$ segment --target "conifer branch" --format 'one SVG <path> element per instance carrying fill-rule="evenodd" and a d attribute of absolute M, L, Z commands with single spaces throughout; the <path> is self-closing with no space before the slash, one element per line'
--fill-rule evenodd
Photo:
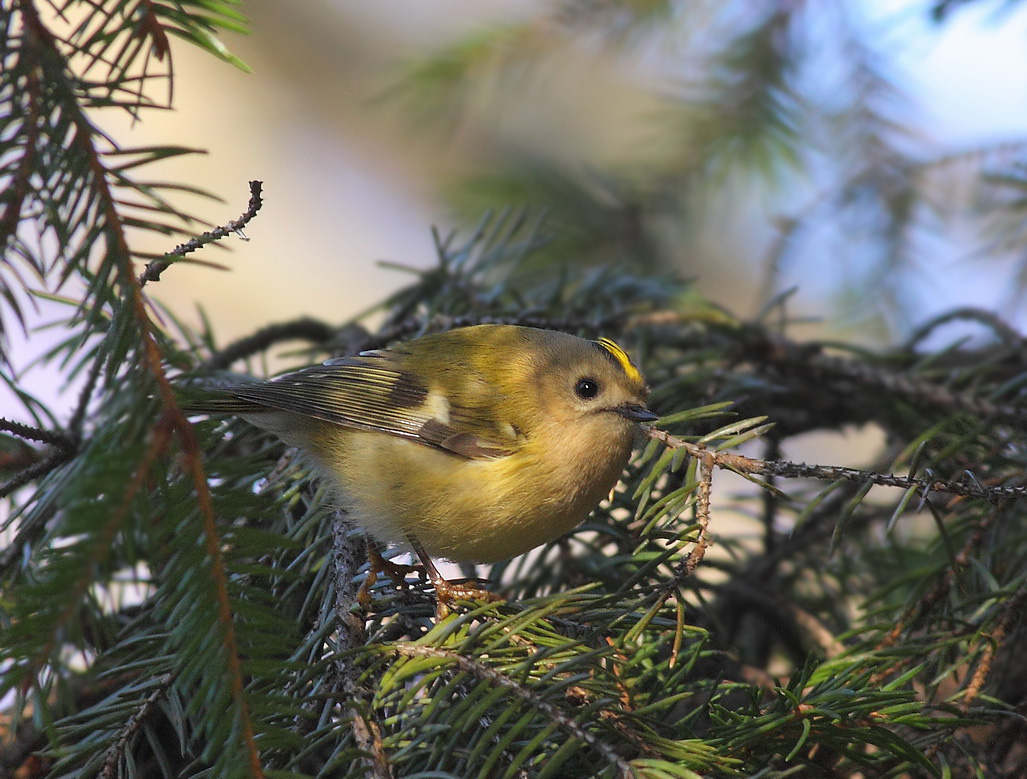
<path fill-rule="evenodd" d="M 469 657 L 453 652 L 433 647 L 408 644 L 392 644 L 386 649 L 405 657 L 417 657 L 443 660 L 452 664 L 462 671 L 482 680 L 510 690 L 515 696 L 526 702 L 556 724 L 569 735 L 596 749 L 623 779 L 632 779 L 635 775 L 631 766 L 620 757 L 612 747 L 581 726 L 578 722 L 528 688 L 506 675 Z"/>
<path fill-rule="evenodd" d="M 100 773 L 101 779 L 112 779 L 117 776 L 119 763 L 125 755 L 133 739 L 158 703 L 166 695 L 174 676 L 167 672 L 156 679 L 157 687 L 143 700 L 138 708 L 122 728 L 118 738 L 109 750 Z"/>
<path fill-rule="evenodd" d="M 133 503 L 151 472 L 152 467 L 164 452 L 173 432 L 167 420 L 162 420 L 153 428 L 149 444 L 134 472 L 132 479 L 125 487 L 118 505 L 95 535 L 89 541 L 90 550 L 84 565 L 79 566 L 79 575 L 66 593 L 64 607 L 51 625 L 50 631 L 42 650 L 34 661 L 37 668 L 44 664 L 58 645 L 59 638 L 65 627 L 73 618 L 80 607 L 82 598 L 93 582 L 94 569 L 109 553 L 115 535 L 120 531 Z"/>

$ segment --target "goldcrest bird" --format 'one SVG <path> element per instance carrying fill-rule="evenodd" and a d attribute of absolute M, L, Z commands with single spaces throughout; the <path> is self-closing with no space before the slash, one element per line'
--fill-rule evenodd
<path fill-rule="evenodd" d="M 642 375 L 619 345 L 608 339 L 587 340 L 561 332 L 510 325 L 479 325 L 421 337 L 384 349 L 336 359 L 265 382 L 234 385 L 221 390 L 229 395 L 205 410 L 234 413 L 307 453 L 323 476 L 333 482 L 349 518 L 378 541 L 415 549 L 441 595 L 441 580 L 429 558 L 438 557 L 460 562 L 492 562 L 510 558 L 559 537 L 580 523 L 615 486 L 630 456 L 638 424 L 658 418 L 645 406 L 648 390 Z"/>

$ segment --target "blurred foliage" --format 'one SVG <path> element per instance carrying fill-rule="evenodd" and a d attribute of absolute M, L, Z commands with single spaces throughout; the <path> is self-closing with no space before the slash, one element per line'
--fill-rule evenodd
<path fill-rule="evenodd" d="M 813 264 L 832 279 L 848 320 L 882 321 L 900 338 L 915 325 L 922 279 L 940 264 L 975 256 L 991 261 L 998 274 L 1002 261 L 1015 261 L 1019 270 L 1009 303 L 1018 303 L 1027 278 L 1022 175 L 1026 139 L 1010 138 L 973 148 L 949 148 L 933 136 L 926 117 L 892 68 L 892 48 L 906 44 L 899 30 L 914 9 L 895 10 L 889 23 L 870 18 L 865 4 L 743 0 L 686 2 L 607 2 L 603 0 L 550 1 L 521 22 L 473 32 L 412 64 L 397 90 L 418 118 L 418 132 L 434 124 L 443 135 L 454 129 L 488 124 L 489 118 L 529 104 L 568 59 L 582 59 L 621 76 L 617 89 L 660 95 L 658 107 L 642 117 L 627 116 L 614 97 L 595 108 L 589 122 L 632 126 L 611 162 L 597 161 L 583 174 L 572 145 L 523 145 L 516 134 L 488 133 L 489 163 L 458 173 L 447 188 L 456 215 L 469 225 L 497 202 L 546 209 L 557 239 L 541 257 L 586 265 L 629 261 L 644 268 L 695 270 L 721 261 L 739 232 L 753 232 L 752 244 L 768 254 L 761 286 L 764 301 L 801 280 Z M 966 2 L 922 3 L 922 15 L 945 24 Z M 1023 4 L 977 1 L 1005 12 Z M 558 132 L 560 123 L 542 115 L 538 118 Z"/>
<path fill-rule="evenodd" d="M 208 328 L 194 329 L 152 300 L 132 246 L 134 230 L 180 233 L 189 223 L 139 171 L 180 149 L 123 150 L 96 130 L 85 110 L 102 105 L 143 114 L 170 73 L 164 36 L 173 31 L 231 60 L 213 34 L 243 24 L 231 3 L 66 3 L 45 22 L 29 0 L 0 4 L 3 68 L 0 81 L 5 321 L 19 321 L 31 278 L 67 309 L 62 339 L 40 359 L 84 385 L 75 412 L 63 420 L 25 392 L 0 427 L 0 496 L 5 500 L 0 555 L 0 774 L 29 776 L 561 776 L 1021 776 L 1027 773 L 1027 681 L 1017 652 L 1027 626 L 1027 525 L 1024 513 L 1027 341 L 990 312 L 962 308 L 923 324 L 900 346 L 879 354 L 836 344 L 792 341 L 786 295 L 745 321 L 704 302 L 661 259 L 655 223 L 686 201 L 687 189 L 737 166 L 771 183 L 805 165 L 806 101 L 787 48 L 812 4 L 774 3 L 707 38 L 710 83 L 691 84 L 678 116 L 693 138 L 663 178 L 575 177 L 593 196 L 576 202 L 569 177 L 548 177 L 563 193 L 547 227 L 509 211 L 484 220 L 465 237 L 437 237 L 438 261 L 378 307 L 385 320 L 375 333 L 358 323 L 280 322 L 227 346 Z M 285 341 L 304 340 L 303 362 L 482 320 L 505 321 L 617 337 L 652 382 L 652 404 L 673 434 L 713 449 L 747 444 L 778 460 L 805 434 L 873 427 L 885 435 L 867 468 L 976 484 L 992 499 L 957 497 L 940 488 L 898 495 L 860 483 L 712 478 L 714 548 L 702 557 L 705 477 L 694 459 L 651 441 L 629 465 L 620 488 L 576 531 L 523 557 L 477 571 L 506 602 L 469 604 L 436 623 L 431 592 L 419 578 L 376 582 L 367 611 L 354 598 L 366 565 L 359 533 L 349 530 L 303 462 L 240 420 L 187 420 L 179 403 L 194 385 L 258 372 L 263 355 Z M 845 147 L 852 174 L 817 205 L 868 219 L 866 241 L 888 255 L 921 207 L 926 178 L 947 173 L 897 150 L 903 125 L 879 114 Z M 574 2 L 553 17 L 567 36 L 595 29 L 622 48 L 714 7 L 701 4 Z M 923 346 L 942 326 L 957 319 L 977 324 L 983 345 Z M 556 266 L 550 260 L 564 236 L 603 259 L 589 266 L 574 249 Z M 457 60 L 434 77 L 454 84 L 475 69 Z M 871 95 L 883 93 L 871 76 L 849 73 Z M 1 364 L 0 379 L 18 390 L 16 367 Z M 1018 177 L 1008 170 L 994 182 L 1016 192 Z M 1015 233 L 1010 220 L 995 227 L 1000 241 Z M 839 435 L 836 460 L 853 458 Z M 744 74 L 747 57 L 767 70 Z"/>

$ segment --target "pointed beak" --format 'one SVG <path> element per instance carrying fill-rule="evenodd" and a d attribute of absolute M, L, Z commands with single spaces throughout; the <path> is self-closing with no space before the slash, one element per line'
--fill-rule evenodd
<path fill-rule="evenodd" d="M 613 409 L 614 412 L 629 420 L 636 422 L 651 422 L 659 419 L 659 415 L 655 414 L 642 404 L 625 404 Z"/>

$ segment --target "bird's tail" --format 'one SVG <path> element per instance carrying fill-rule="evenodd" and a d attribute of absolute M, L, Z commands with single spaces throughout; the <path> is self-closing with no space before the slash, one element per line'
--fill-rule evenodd
<path fill-rule="evenodd" d="M 218 389 L 191 387 L 180 387 L 178 395 L 179 404 L 183 411 L 190 415 L 208 414 L 217 415 L 240 415 L 268 411 L 267 407 L 253 402 L 235 397 L 231 392 L 232 386 L 228 385 Z"/>

